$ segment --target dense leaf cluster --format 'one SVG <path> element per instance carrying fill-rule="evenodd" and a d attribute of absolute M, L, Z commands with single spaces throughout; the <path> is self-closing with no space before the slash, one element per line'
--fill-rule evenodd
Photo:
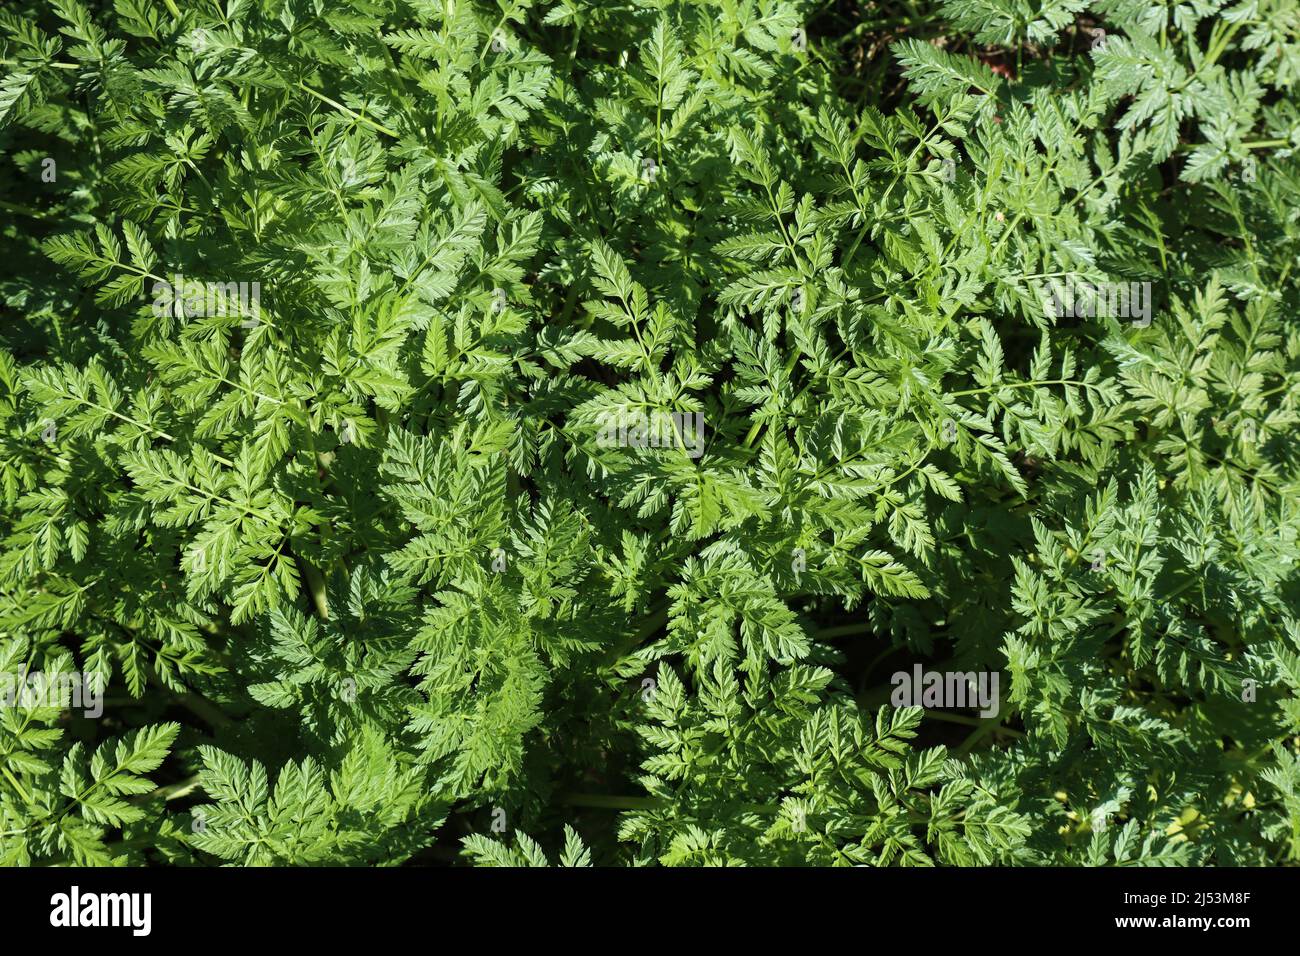
<path fill-rule="evenodd" d="M 1300 860 L 1300 469 L 1294 438 L 1300 394 L 1300 164 L 1300 5 L 1294 0 L 939 0 L 915 4 L 746 0 L 9 0 L 0 19 L 0 674 L 78 674 L 103 694 L 103 716 L 23 695 L 0 709 L 0 861 L 9 864 L 631 864 L 698 865 L 1275 864 Z M 892 674 L 926 669 L 1000 674 L 998 713 L 894 705 Z M 1044 306 L 1045 290 L 1064 282 L 1150 288 L 1150 320 Z"/>

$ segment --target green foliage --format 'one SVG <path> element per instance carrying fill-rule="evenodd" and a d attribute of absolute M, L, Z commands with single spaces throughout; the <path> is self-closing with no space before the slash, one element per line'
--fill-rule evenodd
<path fill-rule="evenodd" d="M 1159 4 L 1123 0 L 953 0 L 873 9 L 798 0 L 347 0 L 15 0 L 0 11 L 0 634 L 0 685 L 75 673 L 103 691 L 103 714 L 31 694 L 0 706 L 0 860 L 11 865 L 1093 865 L 1273 865 L 1300 861 L 1300 379 L 1298 17 L 1296 0 Z M 891 673 L 927 670 L 1001 675 L 997 712 L 898 704 Z M 1144 321 L 1105 307 L 1055 309 L 1045 300 L 1064 283 L 1149 290 Z"/>

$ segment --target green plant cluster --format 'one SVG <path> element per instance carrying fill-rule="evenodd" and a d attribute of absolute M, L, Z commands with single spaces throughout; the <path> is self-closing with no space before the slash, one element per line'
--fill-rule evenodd
<path fill-rule="evenodd" d="M 1295 440 L 1300 382 L 1300 111 L 1300 2 L 1276 0 L 7 0 L 0 21 L 0 672 L 19 686 L 33 674 L 76 674 L 102 694 L 103 714 L 22 693 L 0 708 L 0 861 L 10 865 L 941 865 L 1282 864 L 1300 861 L 1300 461 Z M 915 667 L 1000 676 L 998 709 L 897 706 L 895 676 Z M 1150 320 L 1043 304 L 1062 282 L 1149 288 Z"/>

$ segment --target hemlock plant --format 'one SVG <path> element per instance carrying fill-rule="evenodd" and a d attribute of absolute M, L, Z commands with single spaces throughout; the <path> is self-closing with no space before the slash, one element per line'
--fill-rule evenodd
<path fill-rule="evenodd" d="M 0 313 L 0 737 L 0 860 L 7 864 L 953 865 L 1280 864 L 1300 861 L 1300 469 L 1294 440 L 1300 379 L 1300 164 L 1300 6 L 1293 0 L 951 0 L 913 4 L 753 0 L 216 0 L 15 0 L 0 10 Z M 899 677 L 923 671 L 998 677 L 995 707 L 894 706 Z"/>

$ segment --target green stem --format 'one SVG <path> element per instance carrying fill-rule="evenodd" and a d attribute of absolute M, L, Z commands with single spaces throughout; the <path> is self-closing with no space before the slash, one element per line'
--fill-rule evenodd
<path fill-rule="evenodd" d="M 33 64 L 28 61 L 23 61 L 5 58 L 7 59 L 0 59 L 0 64 L 5 65 L 15 65 L 19 63 L 26 63 L 30 65 L 47 66 L 55 68 L 68 69 L 81 69 L 81 64 L 47 61 Z"/>
<path fill-rule="evenodd" d="M 298 82 L 297 86 L 304 91 L 312 95 L 357 121 L 377 131 L 385 134 L 395 139 L 400 139 L 400 135 L 396 132 L 359 114 L 335 100 L 309 87 L 302 82 Z"/>
<path fill-rule="evenodd" d="M 183 798 L 199 787 L 199 774 L 195 774 L 180 781 L 156 789 L 147 794 L 143 794 L 136 797 L 129 798 L 132 803 L 141 803 L 158 798 L 168 801 Z"/>
<path fill-rule="evenodd" d="M 330 618 L 325 580 L 321 572 L 313 565 L 301 557 L 299 560 L 302 567 L 304 580 L 307 585 L 317 611 L 318 616 L 327 622 Z"/>
<path fill-rule="evenodd" d="M 47 213 L 28 207 L 0 200 L 0 209 L 4 209 L 13 213 L 27 216 L 31 218 L 41 219 L 46 218 Z"/>
<path fill-rule="evenodd" d="M 31 805 L 32 801 L 30 795 L 25 791 L 6 765 L 0 768 L 6 778 L 14 789 L 23 799 L 25 804 Z"/>

